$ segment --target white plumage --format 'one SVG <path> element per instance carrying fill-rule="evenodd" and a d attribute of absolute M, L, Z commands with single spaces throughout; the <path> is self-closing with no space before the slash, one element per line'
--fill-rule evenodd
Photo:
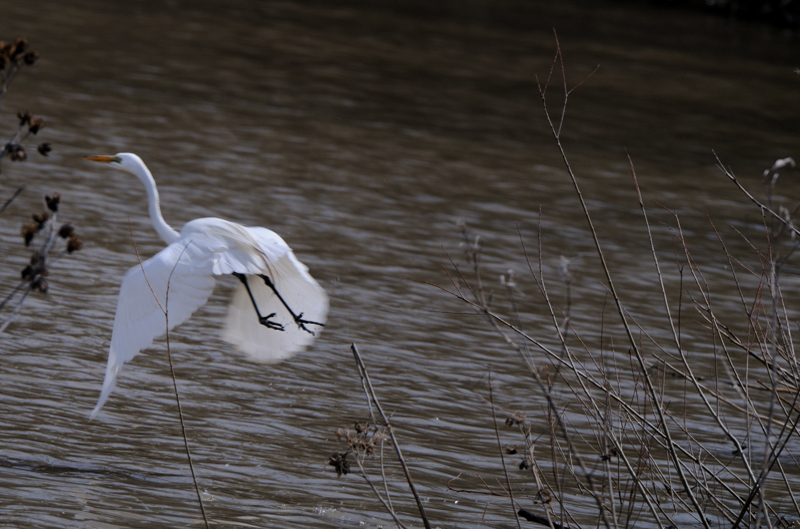
<path fill-rule="evenodd" d="M 214 275 L 244 274 L 260 314 L 269 320 L 271 327 L 261 323 L 245 284 L 240 282 L 232 298 L 221 337 L 258 362 L 268 363 L 281 361 L 300 351 L 312 341 L 326 320 L 328 305 L 327 295 L 281 237 L 266 228 L 247 227 L 217 218 L 202 218 L 188 222 L 179 233 L 167 225 L 161 214 L 155 180 L 139 157 L 129 152 L 111 156 L 94 156 L 87 159 L 106 163 L 135 174 L 144 184 L 148 195 L 150 216 L 156 231 L 169 245 L 151 258 L 127 271 L 121 284 L 104 382 L 98 402 L 91 415 L 95 417 L 113 390 L 121 367 L 166 332 L 185 321 L 208 300 L 215 284 Z M 262 274 L 271 280 L 275 291 L 265 283 Z"/>

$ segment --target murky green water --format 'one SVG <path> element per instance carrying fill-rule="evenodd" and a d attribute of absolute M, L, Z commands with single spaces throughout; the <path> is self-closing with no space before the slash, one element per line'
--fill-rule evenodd
<path fill-rule="evenodd" d="M 456 314 L 466 309 L 424 282 L 449 284 L 440 266 L 460 257 L 458 219 L 485 240 L 484 275 L 490 288 L 500 291 L 498 276 L 514 268 L 525 296 L 518 300 L 527 329 L 549 343 L 556 343 L 520 249 L 519 232 L 533 249 L 540 209 L 545 269 L 556 295 L 564 295 L 556 272 L 561 255 L 576 257 L 573 324 L 593 343 L 605 291 L 586 226 L 543 117 L 536 81 L 545 79 L 555 50 L 552 28 L 557 28 L 571 86 L 599 68 L 570 98 L 563 138 L 630 311 L 657 336 L 665 337 L 646 240 L 630 178 L 626 150 L 634 161 L 645 196 L 679 212 L 695 257 L 713 282 L 726 276 L 707 214 L 738 251 L 748 247 L 726 227 L 758 224 L 758 214 L 717 170 L 713 151 L 759 192 L 761 172 L 777 158 L 798 154 L 798 39 L 775 30 L 692 14 L 595 3 L 470 3 L 395 7 L 389 3 L 246 2 L 225 3 L 139 2 L 121 5 L 90 1 L 3 3 L 0 39 L 26 35 L 42 57 L 35 69 L 22 73 L 0 105 L 1 137 L 11 136 L 16 111 L 27 109 L 48 119 L 41 137 L 55 146 L 51 157 L 2 167 L 2 197 L 24 182 L 28 189 L 0 219 L 4 285 L 13 285 L 28 256 L 16 234 L 44 192 L 63 195 L 62 219 L 71 221 L 84 239 L 85 250 L 54 265 L 47 296 L 35 296 L 2 338 L 0 374 L 0 527 L 197 527 L 200 520 L 182 445 L 163 340 L 124 369 L 117 390 L 96 421 L 87 420 L 102 383 L 118 285 L 124 271 L 136 263 L 130 231 L 142 256 L 162 247 L 147 218 L 143 191 L 136 179 L 84 163 L 82 155 L 133 150 L 148 163 L 160 186 L 164 215 L 174 226 L 207 215 L 270 228 L 281 234 L 331 295 L 330 324 L 310 352 L 272 368 L 248 363 L 216 336 L 233 279 L 221 282 L 210 303 L 171 335 L 171 343 L 195 465 L 210 518 L 219 527 L 378 527 L 393 523 L 358 476 L 338 478 L 325 459 L 341 447 L 334 432 L 367 414 L 348 344 L 358 342 L 385 408 L 390 411 L 433 523 L 438 527 L 498 527 L 512 524 L 507 500 L 448 491 L 447 481 L 460 474 L 478 487 L 476 472 L 493 484 L 502 476 L 486 394 L 490 370 L 499 408 L 525 411 L 538 430 L 543 404 L 519 360 L 479 318 Z M 670 214 L 651 204 L 653 224 L 666 260 L 671 257 Z M 396 466 L 391 468 L 399 510 L 413 520 L 414 508 Z M 720 292 L 720 312 L 738 311 L 734 292 Z M 800 197 L 798 180 L 786 178 L 782 193 Z M 557 86 L 551 87 L 552 109 L 561 104 Z"/>

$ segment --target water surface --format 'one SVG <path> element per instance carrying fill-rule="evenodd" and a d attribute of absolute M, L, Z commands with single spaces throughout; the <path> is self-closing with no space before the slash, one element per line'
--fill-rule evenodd
<path fill-rule="evenodd" d="M 73 222 L 86 248 L 53 266 L 49 294 L 31 299 L 3 337 L 0 394 L 0 508 L 5 527 L 180 527 L 201 525 L 186 463 L 163 340 L 125 367 L 116 391 L 96 421 L 87 420 L 102 383 L 118 285 L 125 270 L 137 263 L 131 236 L 144 257 L 163 246 L 149 224 L 141 184 L 132 177 L 82 162 L 81 155 L 134 151 L 147 162 L 159 183 L 165 219 L 176 227 L 196 217 L 216 216 L 276 230 L 332 296 L 329 326 L 309 351 L 276 367 L 251 365 L 216 336 L 233 280 L 221 280 L 209 304 L 170 336 L 194 462 L 210 518 L 220 527 L 378 527 L 393 523 L 358 476 L 338 478 L 325 459 L 339 449 L 335 431 L 367 416 L 349 344 L 358 342 L 385 408 L 390 412 L 435 527 L 496 527 L 512 523 L 507 500 L 448 491 L 447 481 L 461 474 L 469 487 L 480 487 L 477 472 L 493 484 L 502 476 L 486 394 L 490 371 L 498 409 L 526 411 L 537 431 L 545 431 L 544 405 L 519 359 L 478 317 L 459 315 L 465 308 L 426 282 L 449 284 L 441 265 L 461 260 L 459 220 L 484 240 L 484 280 L 500 293 L 499 275 L 515 269 L 523 296 L 517 300 L 527 329 L 552 346 L 556 341 L 520 248 L 520 234 L 533 249 L 541 211 L 543 264 L 555 296 L 564 296 L 557 272 L 560 256 L 577 257 L 573 290 L 574 323 L 594 345 L 605 292 L 586 225 L 543 116 L 536 80 L 544 81 L 556 48 L 552 28 L 558 30 L 571 86 L 595 72 L 570 98 L 562 139 L 587 197 L 626 305 L 657 337 L 667 336 L 626 154 L 633 159 L 645 196 L 678 211 L 695 256 L 713 282 L 726 276 L 708 214 L 738 252 L 748 248 L 727 226 L 732 223 L 756 233 L 758 215 L 715 167 L 714 153 L 759 192 L 761 172 L 777 158 L 798 154 L 797 38 L 769 28 L 689 14 L 610 3 L 441 3 L 434 7 L 352 2 L 139 2 L 121 5 L 89 0 L 62 3 L 32 2 L 4 4 L 4 39 L 25 34 L 43 58 L 17 79 L 0 107 L 3 137 L 11 136 L 16 110 L 27 109 L 48 119 L 41 137 L 55 146 L 51 157 L 3 167 L 3 195 L 25 182 L 27 189 L 1 221 L 4 285 L 12 285 L 29 256 L 18 237 L 19 226 L 40 204 L 42 193 L 62 193 L 61 218 Z M 649 203 L 663 258 L 672 256 L 671 215 Z M 390 467 L 398 507 L 413 526 L 414 508 L 397 467 Z M 735 294 L 720 286 L 718 310 L 738 314 Z M 797 181 L 787 178 L 780 191 L 790 198 L 800 194 Z M 699 364 L 712 353 L 697 335 Z M 562 99 L 556 84 L 549 89 L 554 111 Z M 520 442 L 511 431 L 502 431 L 506 442 Z M 687 322 L 687 344 L 696 338 Z"/>

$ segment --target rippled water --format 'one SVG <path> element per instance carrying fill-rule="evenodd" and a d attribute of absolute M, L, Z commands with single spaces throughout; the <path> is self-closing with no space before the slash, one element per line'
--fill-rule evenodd
<path fill-rule="evenodd" d="M 366 417 L 365 403 L 348 344 L 358 342 L 379 394 L 393 420 L 431 518 L 438 527 L 501 526 L 512 522 L 506 501 L 449 491 L 446 482 L 462 473 L 469 487 L 480 487 L 476 472 L 493 484 L 501 475 L 486 393 L 490 370 L 498 408 L 527 411 L 536 429 L 544 406 L 519 360 L 478 318 L 456 314 L 465 308 L 424 282 L 449 283 L 440 266 L 460 257 L 458 220 L 484 239 L 484 279 L 499 291 L 498 275 L 514 268 L 525 296 L 518 300 L 528 328 L 555 343 L 520 249 L 519 232 L 533 249 L 540 209 L 545 270 L 558 296 L 564 295 L 556 272 L 561 255 L 577 257 L 573 320 L 591 342 L 605 291 L 582 216 L 543 118 L 535 77 L 545 78 L 555 50 L 552 28 L 557 27 L 572 84 L 599 68 L 571 97 L 563 137 L 630 310 L 660 337 L 665 333 L 625 150 L 632 155 L 645 195 L 678 211 L 698 261 L 707 265 L 710 282 L 725 276 L 706 214 L 720 227 L 758 223 L 757 214 L 715 168 L 714 152 L 759 191 L 759 174 L 778 157 L 798 155 L 797 38 L 768 28 L 623 4 L 476 2 L 425 5 L 346 2 L 139 2 L 121 5 L 89 0 L 60 3 L 4 3 L 2 39 L 25 34 L 43 57 L 34 69 L 21 73 L 0 105 L 3 138 L 12 135 L 15 111 L 27 109 L 48 119 L 41 137 L 55 146 L 51 157 L 2 167 L 3 197 L 24 182 L 28 189 L 1 218 L 4 285 L 12 285 L 28 257 L 18 237 L 19 226 L 40 204 L 41 194 L 57 191 L 64 196 L 60 219 L 72 221 L 85 243 L 84 250 L 53 265 L 49 294 L 32 298 L 4 336 L 0 369 L 0 527 L 180 527 L 201 524 L 182 445 L 163 340 L 129 364 L 99 419 L 87 420 L 102 383 L 118 285 L 124 271 L 136 263 L 130 230 L 142 255 L 149 256 L 162 246 L 147 220 L 143 189 L 136 179 L 83 162 L 81 155 L 133 150 L 148 163 L 160 186 L 165 218 L 175 226 L 200 216 L 217 216 L 278 231 L 332 296 L 329 325 L 310 351 L 275 367 L 249 364 L 216 336 L 233 280 L 221 280 L 209 304 L 170 336 L 193 459 L 211 520 L 219 527 L 376 527 L 393 523 L 357 476 L 338 478 L 325 459 L 339 449 L 335 431 Z M 670 214 L 650 206 L 666 260 L 671 256 Z M 402 490 L 402 475 L 391 467 L 399 510 L 413 520 L 414 505 Z M 734 293 L 721 292 L 721 312 L 736 310 Z M 791 198 L 800 193 L 797 181 L 787 180 L 781 191 Z M 735 251 L 747 248 L 728 231 Z M 561 100 L 552 86 L 553 107 Z"/>

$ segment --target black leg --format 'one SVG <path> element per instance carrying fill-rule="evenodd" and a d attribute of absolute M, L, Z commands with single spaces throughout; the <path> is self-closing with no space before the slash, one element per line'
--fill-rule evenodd
<path fill-rule="evenodd" d="M 260 273 L 260 277 L 264 280 L 266 285 L 271 289 L 294 319 L 299 328 L 307 332 L 312 335 L 316 334 L 304 325 L 316 325 L 324 328 L 324 324 L 303 319 L 303 314 L 302 312 L 298 315 L 291 309 L 282 297 L 269 277 Z"/>
<path fill-rule="evenodd" d="M 276 313 L 272 313 L 266 316 L 262 316 L 249 286 L 246 275 L 234 272 L 233 275 L 241 281 L 244 285 L 250 298 L 254 308 L 257 314 L 259 323 L 271 329 L 275 330 L 284 331 L 284 325 L 271 321 L 271 318 L 275 317 Z"/>

